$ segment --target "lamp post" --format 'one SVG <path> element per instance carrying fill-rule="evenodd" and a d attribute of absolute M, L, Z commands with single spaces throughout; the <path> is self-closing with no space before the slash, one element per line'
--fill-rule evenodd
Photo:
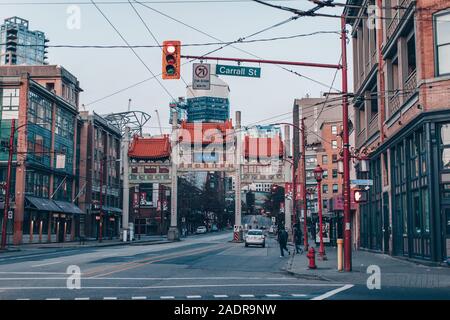
<path fill-rule="evenodd" d="M 324 247 L 323 240 L 322 208 L 321 191 L 321 183 L 323 176 L 323 170 L 320 165 L 316 165 L 318 166 L 314 169 L 314 176 L 317 182 L 318 202 L 319 227 L 319 233 L 320 245 L 319 254 L 322 260 L 327 260 Z"/>

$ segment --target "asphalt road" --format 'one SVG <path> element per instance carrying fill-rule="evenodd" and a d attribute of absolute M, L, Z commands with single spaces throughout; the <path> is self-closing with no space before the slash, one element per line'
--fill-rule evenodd
<path fill-rule="evenodd" d="M 153 245 L 143 245 L 51 250 L 43 249 L 24 255 L 0 256 L 0 299 L 7 300 L 25 299 L 74 300 L 170 300 L 174 299 L 193 300 L 239 299 L 256 300 L 351 299 L 409 299 L 439 298 L 448 299 L 448 290 L 434 290 L 429 292 L 398 288 L 379 290 L 372 290 L 349 283 L 333 283 L 315 280 L 299 279 L 286 273 L 280 269 L 288 262 L 289 256 L 280 258 L 276 240 L 269 238 L 266 248 L 254 247 L 245 248 L 243 244 L 229 243 L 232 235 L 229 231 L 189 237 L 179 242 Z M 75 273 L 80 271 L 80 277 Z"/>

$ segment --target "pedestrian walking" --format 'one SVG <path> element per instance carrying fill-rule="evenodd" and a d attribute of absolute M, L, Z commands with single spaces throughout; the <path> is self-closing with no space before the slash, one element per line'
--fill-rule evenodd
<path fill-rule="evenodd" d="M 294 241 L 296 253 L 298 253 L 303 254 L 303 250 L 301 246 L 302 245 L 302 241 L 303 239 L 301 230 L 298 226 L 294 228 Z"/>
<path fill-rule="evenodd" d="M 290 252 L 287 248 L 288 233 L 287 233 L 285 229 L 280 229 L 278 233 L 278 240 L 280 248 L 280 257 L 283 257 L 284 255 L 284 250 L 286 250 L 290 256 Z"/>

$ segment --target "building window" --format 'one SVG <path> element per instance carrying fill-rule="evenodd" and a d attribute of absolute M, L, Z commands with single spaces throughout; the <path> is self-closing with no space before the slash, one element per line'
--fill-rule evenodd
<path fill-rule="evenodd" d="M 440 133 L 441 153 L 442 169 L 446 170 L 450 170 L 450 123 L 446 124 L 443 124 L 441 127 Z"/>
<path fill-rule="evenodd" d="M 328 185 L 329 184 L 324 184 L 322 187 L 322 193 L 327 194 L 328 192 L 328 188 L 329 190 Z"/>
<path fill-rule="evenodd" d="M 378 97 L 377 86 L 375 85 L 370 92 L 370 121 L 378 115 Z"/>
<path fill-rule="evenodd" d="M 138 167 L 132 167 L 131 170 L 132 173 L 137 174 L 138 172 Z"/>
<path fill-rule="evenodd" d="M 323 209 L 327 209 L 328 205 L 327 207 L 328 203 L 328 200 L 327 199 L 323 199 L 322 202 L 322 207 Z"/>
<path fill-rule="evenodd" d="M 328 177 L 328 170 L 324 170 L 323 173 L 323 179 L 327 179 Z"/>
<path fill-rule="evenodd" d="M 330 142 L 332 142 L 331 146 L 332 144 L 332 149 L 337 149 L 337 140 L 333 140 Z"/>
<path fill-rule="evenodd" d="M 13 88 L 15 89 L 6 89 L 0 90 L 1 98 L 0 103 L 1 101 L 1 111 L 18 111 L 19 107 L 19 89 Z"/>
<path fill-rule="evenodd" d="M 70 113 L 61 108 L 57 108 L 56 113 L 55 133 L 62 137 L 67 138 L 65 139 L 73 140 L 74 128 L 74 116 Z"/>
<path fill-rule="evenodd" d="M 338 184 L 333 184 L 332 188 L 333 192 L 334 193 L 338 193 Z"/>
<path fill-rule="evenodd" d="M 450 55 L 450 11 L 448 10 L 443 12 L 435 14 L 434 17 L 435 40 L 436 42 L 435 46 L 436 56 L 436 75 L 439 76 L 447 74 L 450 74 L 450 59 L 448 58 Z"/>
<path fill-rule="evenodd" d="M 157 173 L 157 168 L 154 166 L 144 166 L 144 173 Z"/>
<path fill-rule="evenodd" d="M 332 178 L 335 179 L 338 177 L 338 170 L 336 169 L 332 169 Z"/>
<path fill-rule="evenodd" d="M 29 92 L 28 121 L 43 128 L 50 130 L 52 122 L 52 103 L 49 101 L 39 96 L 33 92 Z"/>
<path fill-rule="evenodd" d="M 331 128 L 331 132 L 333 135 L 337 135 L 337 126 L 336 125 L 332 125 Z"/>
<path fill-rule="evenodd" d="M 337 163 L 338 162 L 338 158 L 336 154 L 333 154 L 332 157 L 332 161 L 333 163 Z"/>

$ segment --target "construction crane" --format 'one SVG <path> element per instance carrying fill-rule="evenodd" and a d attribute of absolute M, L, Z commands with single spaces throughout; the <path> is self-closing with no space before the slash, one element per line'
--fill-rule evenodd
<path fill-rule="evenodd" d="M 155 112 L 157 116 L 158 123 L 160 130 L 160 134 L 163 135 L 161 123 L 159 113 L 157 109 L 155 109 Z"/>

